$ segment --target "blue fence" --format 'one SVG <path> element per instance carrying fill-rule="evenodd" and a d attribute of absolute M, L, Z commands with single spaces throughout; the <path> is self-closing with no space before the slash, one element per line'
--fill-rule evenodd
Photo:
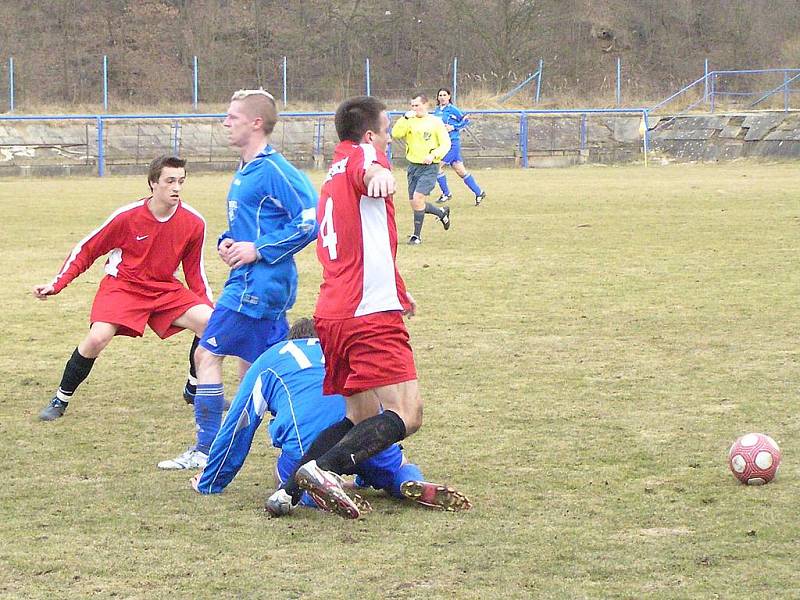
<path fill-rule="evenodd" d="M 512 158 L 523 168 L 530 167 L 529 156 L 535 149 L 530 147 L 529 130 L 531 120 L 538 119 L 554 121 L 558 118 L 569 122 L 562 126 L 568 130 L 564 135 L 571 140 L 564 152 L 580 153 L 588 148 L 587 119 L 595 117 L 624 116 L 633 117 L 644 124 L 639 149 L 646 162 L 649 145 L 647 130 L 647 108 L 630 109 L 506 110 L 476 110 L 468 112 L 474 119 L 491 118 L 503 119 L 502 127 L 490 127 L 493 133 L 502 136 L 501 144 L 512 151 L 504 159 Z M 44 122 L 81 121 L 87 126 L 85 143 L 61 145 L 85 145 L 85 165 L 96 163 L 96 175 L 103 177 L 107 170 L 109 124 L 121 122 L 141 123 L 153 122 L 162 124 L 158 137 L 163 138 L 169 124 L 169 140 L 159 139 L 158 151 L 170 151 L 176 154 L 182 154 L 182 131 L 192 124 L 203 122 L 209 125 L 209 136 L 213 145 L 213 136 L 222 134 L 222 126 L 216 124 L 224 118 L 223 114 L 112 115 L 102 114 L 75 115 L 0 116 L 0 122 Z M 301 146 L 298 152 L 303 155 L 323 159 L 322 155 L 326 150 L 326 125 L 330 125 L 334 113 L 325 111 L 283 112 L 279 123 L 303 122 L 306 133 L 295 133 L 295 139 L 302 138 L 300 144 L 295 143 L 295 148 Z M 59 145 L 30 142 L 30 147 L 55 146 Z M 225 142 L 216 140 L 216 148 L 227 147 Z M 146 156 L 153 150 L 152 143 L 141 155 Z M 90 139 L 90 127 L 94 127 L 94 139 Z M 399 116 L 403 111 L 392 111 L 391 116 Z M 233 155 L 228 151 L 227 160 L 233 160 Z M 143 134 L 144 137 L 154 137 L 151 132 Z M 467 128 L 465 135 L 474 136 Z M 136 159 L 140 158 L 137 148 Z"/>
<path fill-rule="evenodd" d="M 104 112 L 108 112 L 111 104 L 110 91 L 110 70 L 113 66 L 106 54 L 98 58 L 97 68 L 100 85 L 98 101 L 102 107 Z M 531 95 L 531 100 L 538 105 L 542 92 L 543 60 L 540 59 L 537 70 L 526 77 L 508 93 L 498 96 L 501 103 L 516 95 L 530 83 L 535 81 L 535 87 Z M 279 78 L 272 82 L 278 90 L 274 90 L 276 98 L 282 98 L 284 108 L 288 105 L 290 93 L 291 75 L 291 64 L 287 56 L 283 56 L 279 65 L 275 65 Z M 202 63 L 196 55 L 191 58 L 191 68 L 190 89 L 187 89 L 187 99 L 191 98 L 192 109 L 196 110 L 201 100 L 209 100 L 200 98 L 202 89 Z M 13 56 L 8 58 L 8 112 L 14 112 L 17 108 L 15 101 L 16 87 L 16 78 Z M 459 89 L 459 81 L 469 80 L 472 76 L 468 74 L 462 76 L 459 71 L 459 58 L 454 57 L 450 68 L 452 79 L 452 100 L 456 101 Z M 370 95 L 374 91 L 373 76 L 370 59 L 366 58 L 364 64 L 364 93 Z M 617 94 L 619 99 L 620 79 L 618 66 Z M 206 90 L 212 84 L 206 83 Z M 408 93 L 404 88 L 402 94 Z"/>
<path fill-rule="evenodd" d="M 705 58 L 703 76 L 662 101 L 649 108 L 651 112 L 674 106 L 680 100 L 682 104 L 677 110 L 687 112 L 701 107 L 712 112 L 719 108 L 734 105 L 738 108 L 761 108 L 769 105 L 774 109 L 776 102 L 786 111 L 791 109 L 792 94 L 798 92 L 800 77 L 800 68 L 739 69 L 731 70 L 709 70 L 709 61 Z M 528 90 L 531 103 L 537 105 L 541 102 L 543 87 L 544 61 L 539 59 L 537 68 L 520 78 L 509 91 L 497 95 L 496 100 L 501 104 L 520 94 L 524 90 Z M 107 113 L 111 106 L 109 81 L 111 65 L 107 55 L 98 58 L 97 67 L 100 81 L 99 100 L 103 111 Z M 191 59 L 191 76 L 186 98 L 191 100 L 191 108 L 196 111 L 201 100 L 202 64 L 198 57 L 194 55 Z M 278 77 L 273 83 L 280 88 L 280 94 L 275 93 L 276 98 L 282 98 L 283 106 L 287 106 L 290 98 L 291 64 L 287 56 L 283 56 L 280 64 L 275 66 Z M 7 59 L 7 97 L 8 111 L 12 113 L 19 108 L 16 88 L 16 67 L 13 56 Z M 458 57 L 453 57 L 452 64 L 444 68 L 452 77 L 452 99 L 457 102 L 459 83 L 469 82 L 473 75 L 461 73 Z M 621 57 L 615 59 L 614 88 L 614 102 L 617 109 L 623 106 L 623 95 L 624 67 Z M 399 97 L 384 90 L 376 90 L 373 81 L 373 70 L 370 59 L 364 60 L 363 93 L 369 95 L 375 92 L 382 97 Z M 206 88 L 212 84 L 206 83 Z"/>
<path fill-rule="evenodd" d="M 514 117 L 518 120 L 514 132 L 505 129 L 506 141 L 513 144 L 517 164 L 524 168 L 529 168 L 531 120 L 539 118 L 572 117 L 576 120 L 577 141 L 574 150 L 583 151 L 589 147 L 588 120 L 593 117 L 614 115 L 637 117 L 640 121 L 640 150 L 646 165 L 650 148 L 650 115 L 669 109 L 671 115 L 677 116 L 703 108 L 713 113 L 720 105 L 753 108 L 781 102 L 784 111 L 790 110 L 792 94 L 797 92 L 800 69 L 786 68 L 738 70 L 709 70 L 706 59 L 703 76 L 651 107 L 619 108 L 589 108 L 554 110 L 535 109 L 473 110 L 468 113 L 475 116 Z M 127 121 L 139 123 L 156 121 L 170 124 L 170 139 L 167 148 L 177 154 L 181 151 L 181 130 L 186 124 L 204 121 L 213 125 L 224 118 L 224 114 L 96 114 L 62 115 L 0 115 L 0 122 L 14 122 L 81 121 L 86 123 L 86 164 L 96 164 L 97 176 L 106 175 L 108 139 L 107 132 L 109 123 Z M 324 111 L 281 112 L 282 119 L 302 119 L 311 122 L 312 130 L 308 153 L 318 158 L 324 153 L 326 122 L 331 120 L 333 113 Z M 505 96 L 509 97 L 536 81 L 536 99 L 540 92 L 543 64 L 540 59 L 538 69 Z M 617 60 L 617 103 L 621 102 L 621 61 Z M 453 97 L 457 94 L 458 62 L 453 60 Z M 368 59 L 365 63 L 366 85 L 365 92 L 370 93 L 370 65 Z M 197 104 L 197 60 L 193 85 L 193 106 Z M 13 79 L 13 58 L 9 62 L 9 76 Z M 89 126 L 94 128 L 94 141 L 90 144 Z M 14 102 L 13 85 L 10 90 L 10 103 Z M 403 111 L 394 111 L 390 114 L 397 117 Z M 284 84 L 286 79 L 286 62 L 284 58 Z M 285 85 L 283 101 L 287 102 Z M 226 145 L 218 140 L 217 147 Z M 104 60 L 104 74 L 108 73 Z M 464 135 L 472 135 L 467 128 Z M 43 146 L 32 142 L 30 146 Z"/>
<path fill-rule="evenodd" d="M 508 143 L 513 143 L 517 164 L 524 168 L 529 166 L 530 120 L 541 117 L 572 116 L 577 120 L 578 141 L 574 150 L 583 151 L 589 146 L 587 119 L 600 115 L 625 115 L 638 117 L 641 123 L 640 132 L 641 152 L 646 165 L 650 148 L 650 115 L 668 111 L 675 116 L 703 109 L 712 112 L 722 107 L 734 107 L 738 110 L 764 107 L 778 102 L 786 112 L 791 109 L 792 95 L 797 92 L 800 69 L 788 68 L 738 70 L 709 70 L 706 60 L 703 76 L 651 107 L 595 109 L 591 108 L 557 110 L 521 109 L 468 111 L 473 116 L 515 116 L 518 123 L 514 132 L 504 130 Z M 144 114 L 18 115 L 0 116 L 0 123 L 6 121 L 82 121 L 87 123 L 85 148 L 86 164 L 96 164 L 98 177 L 105 175 L 107 159 L 107 132 L 109 123 L 126 121 L 139 122 L 153 121 L 170 123 L 170 139 L 168 148 L 177 154 L 181 149 L 181 132 L 184 124 L 205 121 L 211 123 L 222 120 L 225 115 L 214 113 L 196 114 Z M 313 122 L 313 133 L 308 154 L 318 157 L 323 154 L 325 142 L 325 120 L 330 120 L 334 113 L 321 111 L 305 112 L 284 112 L 280 115 L 286 119 L 305 119 Z M 536 81 L 537 99 L 541 84 L 543 64 L 540 60 L 538 69 L 505 96 L 509 97 Z M 616 101 L 621 102 L 621 61 L 617 61 L 617 80 Z M 458 64 L 456 58 L 453 63 L 453 97 L 457 92 Z M 89 126 L 94 127 L 94 153 L 90 152 Z M 367 92 L 369 92 L 369 60 L 365 64 Z M 197 104 L 197 80 L 195 76 L 193 96 L 193 105 Z M 13 59 L 9 59 L 9 76 L 13 79 Z M 13 109 L 14 97 L 12 84 L 9 99 Z M 286 63 L 284 59 L 284 83 L 286 76 Z M 288 100 L 284 86 L 284 104 Z M 218 140 L 217 147 L 226 145 Z M 468 128 L 465 135 L 471 135 Z M 33 143 L 29 146 L 43 146 Z"/>
<path fill-rule="evenodd" d="M 794 68 L 749 69 L 739 70 L 708 70 L 708 62 L 705 61 L 704 75 L 648 109 L 651 113 L 661 110 L 668 110 L 674 114 L 684 114 L 694 110 L 705 109 L 712 113 L 721 108 L 750 109 L 765 108 L 770 100 L 773 105 L 777 102 L 784 112 L 791 110 L 792 95 L 800 90 L 791 86 L 800 82 L 800 69 Z"/>

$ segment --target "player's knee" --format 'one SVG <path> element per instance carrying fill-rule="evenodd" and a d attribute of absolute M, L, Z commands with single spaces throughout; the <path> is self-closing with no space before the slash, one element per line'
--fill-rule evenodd
<path fill-rule="evenodd" d="M 419 405 L 405 412 L 403 419 L 406 429 L 406 438 L 414 433 L 421 427 L 423 418 L 423 411 L 422 406 L 420 403 Z"/>
<path fill-rule="evenodd" d="M 212 367 L 221 361 L 221 357 L 215 355 L 200 345 L 196 349 L 194 354 L 195 364 L 198 370 Z"/>
<path fill-rule="evenodd" d="M 92 358 L 98 356 L 110 342 L 113 337 L 105 332 L 91 331 L 89 334 L 84 340 L 79 349 L 79 351 L 83 356 Z"/>

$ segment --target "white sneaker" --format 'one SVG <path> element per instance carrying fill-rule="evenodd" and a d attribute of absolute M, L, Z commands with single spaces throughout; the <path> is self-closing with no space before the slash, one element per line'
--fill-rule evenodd
<path fill-rule="evenodd" d="M 195 449 L 191 448 L 174 459 L 162 461 L 157 464 L 158 468 L 168 470 L 201 469 L 205 468 L 209 456 Z"/>
<path fill-rule="evenodd" d="M 358 519 L 363 513 L 371 510 L 369 503 L 358 495 L 349 496 L 342 487 L 342 478 L 336 474 L 322 469 L 317 466 L 316 461 L 312 460 L 300 467 L 295 474 L 295 480 L 300 487 L 307 491 L 316 504 L 323 510 L 337 514 L 343 518 L 352 519 Z"/>

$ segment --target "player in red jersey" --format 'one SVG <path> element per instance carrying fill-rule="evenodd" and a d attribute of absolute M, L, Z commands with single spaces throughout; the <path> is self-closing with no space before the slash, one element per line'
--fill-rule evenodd
<path fill-rule="evenodd" d="M 212 311 L 211 291 L 204 272 L 203 247 L 205 236 L 205 221 L 197 211 L 181 201 L 179 195 L 185 179 L 185 161 L 177 157 L 161 156 L 150 164 L 148 182 L 152 195 L 116 210 L 100 227 L 76 244 L 53 281 L 33 287 L 33 295 L 41 301 L 59 293 L 74 279 L 89 268 L 98 257 L 108 253 L 105 271 L 91 309 L 89 333 L 79 344 L 66 364 L 60 385 L 54 397 L 38 417 L 49 422 L 63 415 L 74 392 L 90 373 L 95 360 L 115 335 L 141 336 L 147 324 L 163 339 L 188 328 L 198 336 L 202 335 Z M 182 263 L 188 290 L 174 275 Z"/>
<path fill-rule="evenodd" d="M 340 142 L 335 149 L 333 162 L 322 188 L 317 215 L 320 226 L 317 242 L 317 255 L 323 267 L 323 280 L 315 313 L 315 325 L 324 351 L 326 371 L 323 387 L 324 394 L 342 394 L 346 400 L 346 417 L 322 432 L 301 460 L 293 481 L 283 488 L 296 504 L 303 488 L 319 500 L 319 505 L 351 519 L 359 516 L 359 506 L 344 492 L 337 474 L 350 473 L 355 465 L 415 432 L 422 423 L 422 405 L 412 351 L 402 315 L 413 315 L 416 307 L 396 267 L 397 232 L 392 195 L 395 190 L 395 180 L 385 153 L 389 137 L 389 121 L 385 105 L 373 97 L 357 97 L 346 101 L 337 108 L 335 123 Z"/>

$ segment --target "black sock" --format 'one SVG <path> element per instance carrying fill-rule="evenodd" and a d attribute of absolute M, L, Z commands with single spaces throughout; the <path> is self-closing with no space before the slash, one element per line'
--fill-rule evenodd
<path fill-rule="evenodd" d="M 96 359 L 83 357 L 76 348 L 67 362 L 63 373 L 61 382 L 56 396 L 63 401 L 67 403 L 77 388 L 88 376 Z"/>
<path fill-rule="evenodd" d="M 333 447 L 353 428 L 354 424 L 346 417 L 322 431 L 307 450 L 298 463 L 298 467 L 312 460 L 315 460 L 327 452 Z M 300 501 L 303 491 L 295 482 L 294 478 L 297 468 L 290 475 L 282 486 L 285 491 L 292 496 L 292 503 L 295 504 Z"/>
<path fill-rule="evenodd" d="M 398 414 L 390 410 L 386 410 L 381 414 L 368 418 L 352 428 L 332 449 L 317 460 L 317 464 L 320 468 L 341 474 L 352 472 L 354 467 L 358 464 L 404 438 L 406 434 L 406 428 L 404 422 Z"/>
<path fill-rule="evenodd" d="M 189 353 L 189 377 L 186 384 L 186 391 L 193 395 L 196 395 L 196 379 L 197 375 L 194 355 L 199 343 L 200 339 L 195 335 L 192 342 Z"/>
<path fill-rule="evenodd" d="M 443 217 L 444 213 L 443 209 L 439 208 L 435 206 L 432 203 L 428 202 L 425 205 L 425 211 L 423 212 L 430 214 L 434 214 L 436 217 L 441 219 Z"/>
<path fill-rule="evenodd" d="M 425 215 L 425 210 L 414 210 L 414 234 L 416 237 L 420 237 Z"/>

